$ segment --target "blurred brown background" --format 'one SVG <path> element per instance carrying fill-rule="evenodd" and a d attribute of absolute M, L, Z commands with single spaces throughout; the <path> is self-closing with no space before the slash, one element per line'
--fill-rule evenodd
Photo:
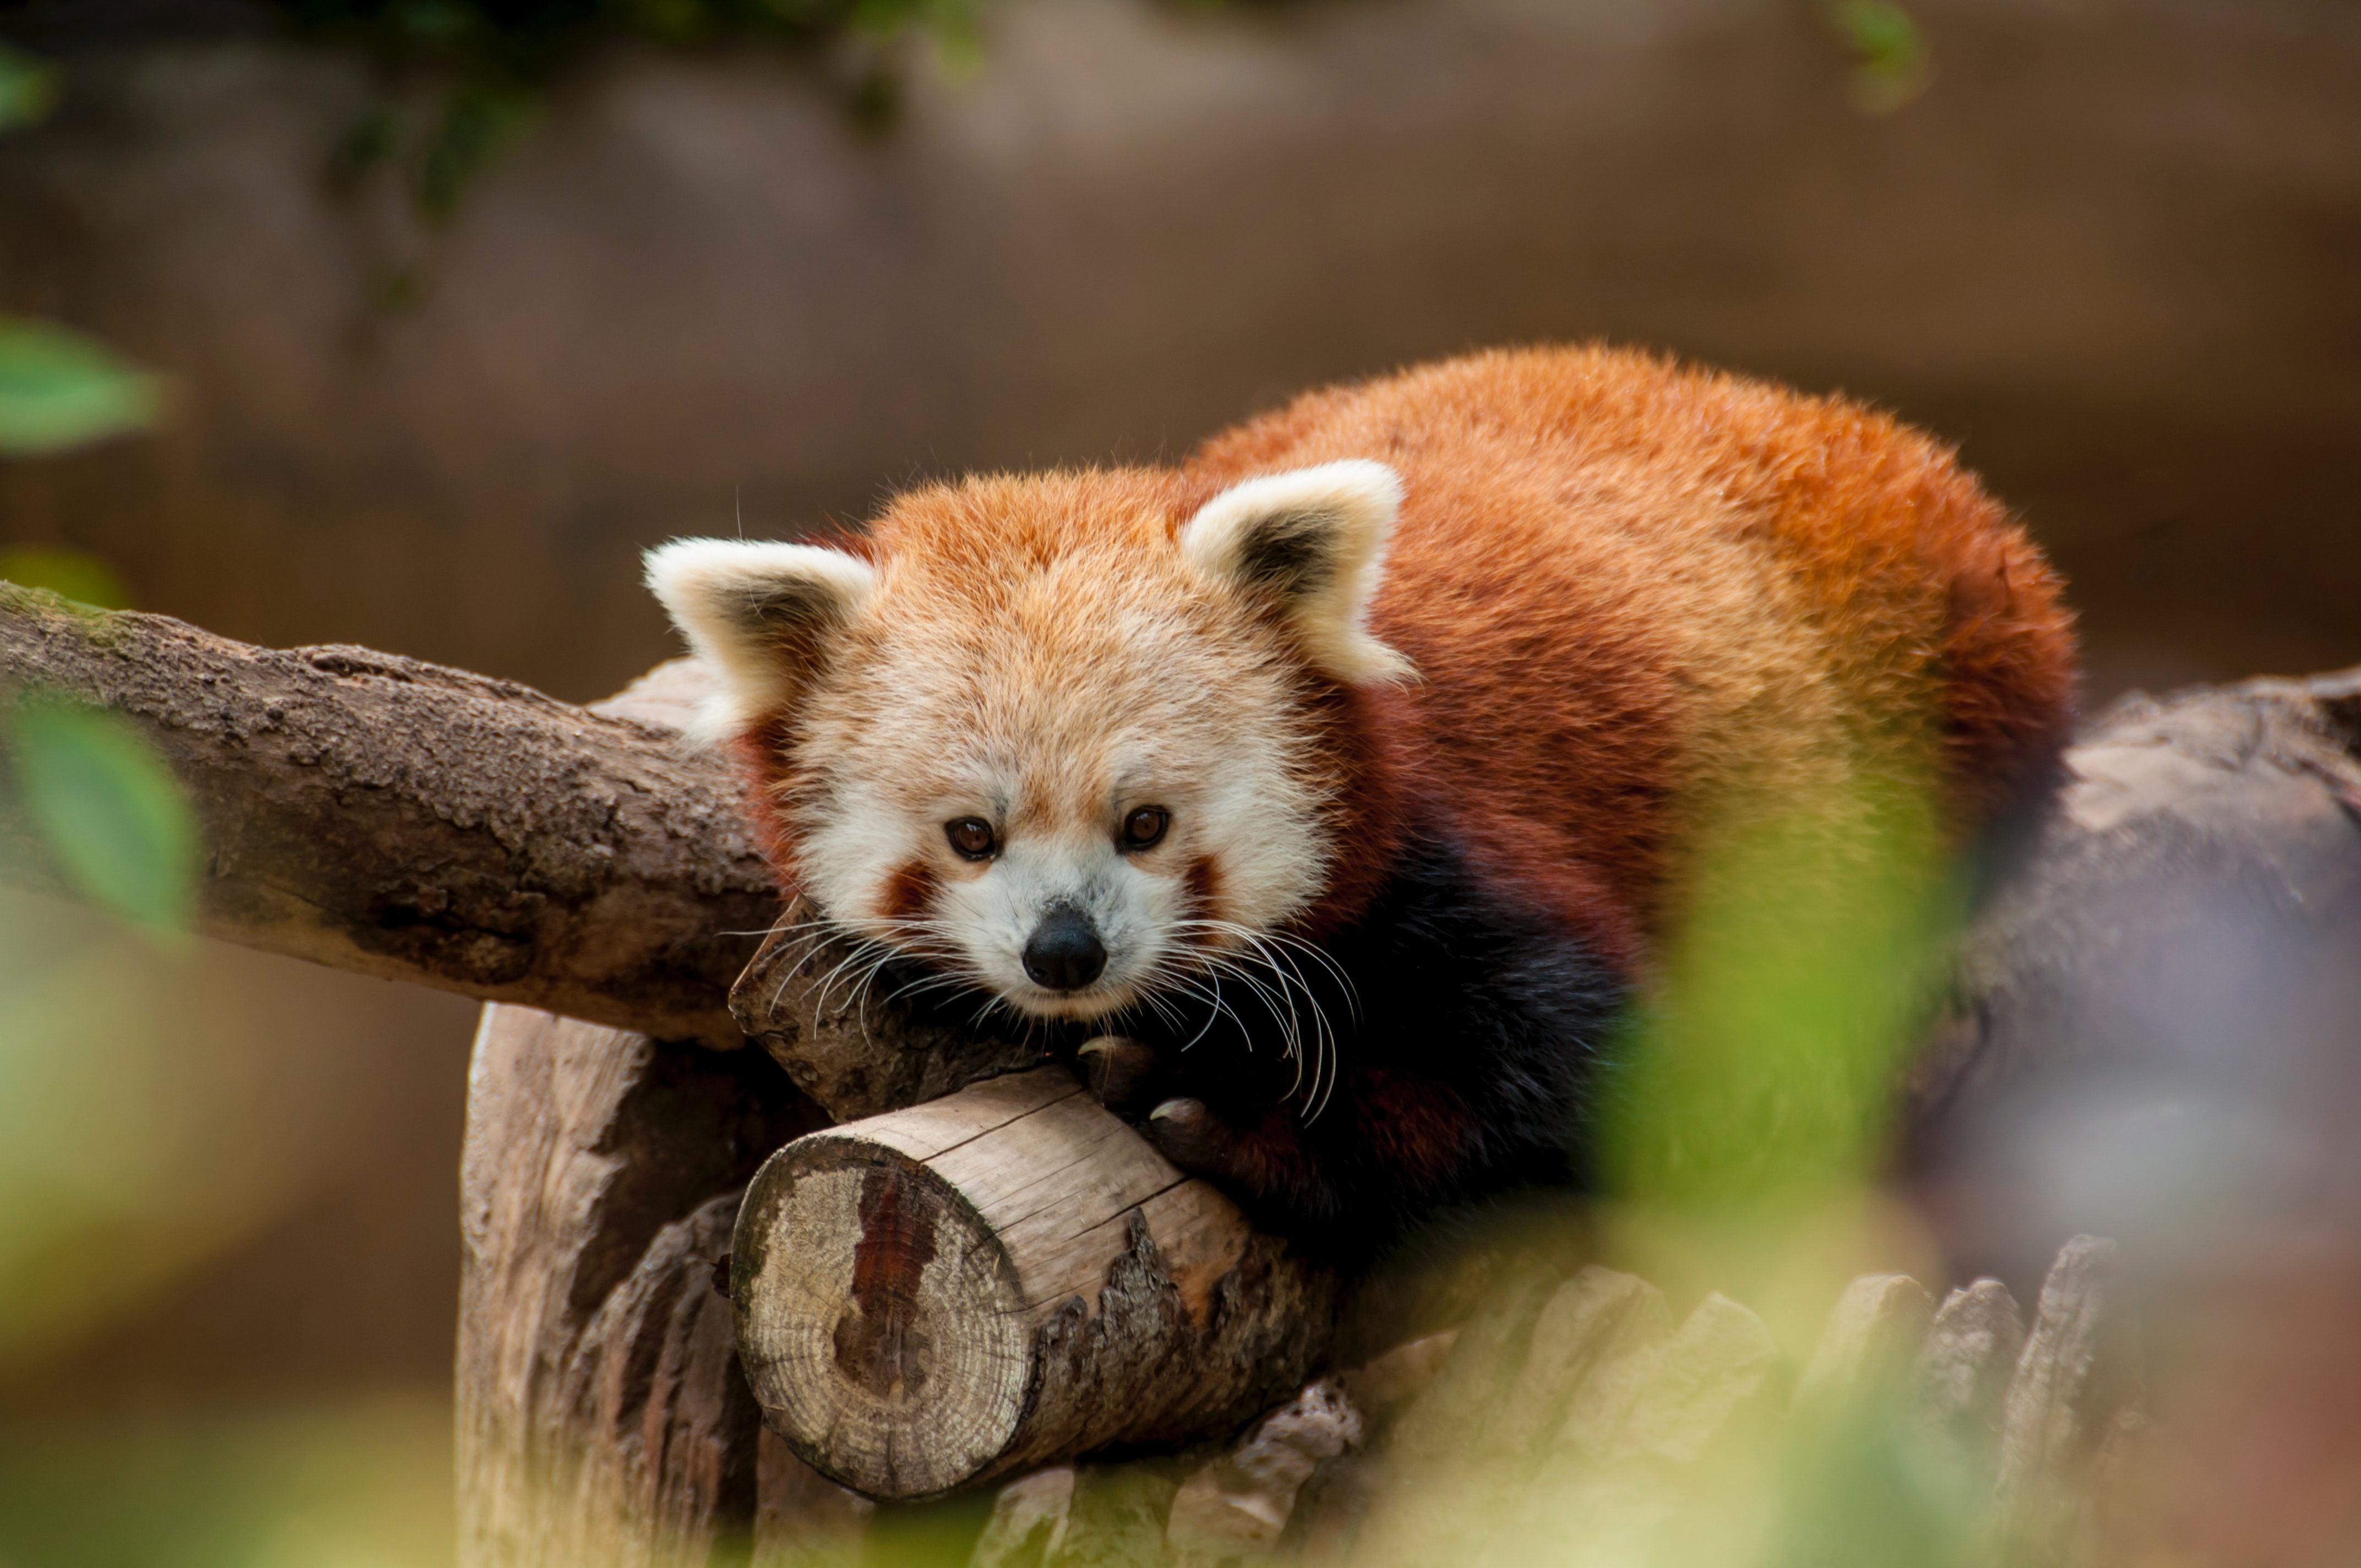
<path fill-rule="evenodd" d="M 423 225 L 391 183 L 331 180 L 331 150 L 383 88 L 351 53 L 289 44 L 237 5 L 0 6 L 0 23 L 66 63 L 67 98 L 45 126 L 0 141 L 0 309 L 71 322 L 176 378 L 175 416 L 161 434 L 0 468 L 0 544 L 71 547 L 111 562 L 139 605 L 264 644 L 354 641 L 595 697 L 668 652 L 636 575 L 639 548 L 681 531 L 776 533 L 863 513 L 884 488 L 935 472 L 1167 455 L 1305 385 L 1505 339 L 1603 335 L 1882 402 L 1957 441 L 2065 567 L 2085 617 L 2092 694 L 2361 661 L 2361 7 L 2345 0 L 1912 0 L 1935 71 L 1925 93 L 1892 113 L 1863 113 L 1821 6 L 1785 0 L 1345 0 L 1206 12 L 1131 0 L 1011 0 L 989 7 L 977 64 L 914 63 L 899 123 L 863 131 L 808 60 L 615 52 L 567 79 L 443 228 Z M 1 1387 L 0 1402 L 90 1411 L 444 1387 L 456 1277 L 455 1166 L 471 1008 L 457 1001 L 212 948 L 174 973 L 188 1046 L 236 1075 L 207 1136 L 288 1144 L 252 1221 L 218 1249 Z"/>

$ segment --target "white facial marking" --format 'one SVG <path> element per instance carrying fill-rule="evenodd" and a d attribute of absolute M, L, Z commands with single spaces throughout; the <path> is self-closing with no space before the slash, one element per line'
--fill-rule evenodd
<path fill-rule="evenodd" d="M 796 729 L 777 789 L 796 883 L 834 922 L 979 985 L 1035 1016 L 1089 1019 L 1184 992 L 1210 972 L 1206 956 L 1282 927 L 1320 897 L 1332 852 L 1324 807 L 1343 782 L 1309 731 L 1301 696 L 1305 664 L 1347 682 L 1403 679 L 1410 666 L 1365 629 L 1400 488 L 1393 473 L 1376 463 L 1343 463 L 1244 482 L 1210 501 L 1176 536 L 1150 512 L 1065 514 L 1030 533 L 989 522 L 906 556 L 885 547 L 875 565 L 833 551 L 686 542 L 651 558 L 650 580 L 730 689 L 715 714 L 720 729 L 749 728 L 785 702 Z M 1104 963 L 1083 983 L 1071 965 L 1027 971 L 1027 947 L 1057 910 L 1079 913 Z M 993 852 L 976 860 L 954 848 L 947 826 L 971 817 L 991 826 Z M 1147 806 L 1168 814 L 1161 838 L 1145 846 L 1122 843 L 1126 819 Z M 770 669 L 781 621 L 797 668 Z M 933 505 L 960 505 L 972 490 L 936 493 Z"/>
<path fill-rule="evenodd" d="M 1024 1011 L 1046 1017 L 1096 1018 L 1172 986 L 1196 949 L 1233 946 L 1211 921 L 1268 930 L 1304 910 L 1323 884 L 1326 850 L 1319 807 L 1326 787 L 1293 707 L 1290 673 L 1241 632 L 1239 647 L 1158 606 L 1093 605 L 1098 635 L 1044 649 L 1027 626 L 991 627 L 944 648 L 922 630 L 906 643 L 890 634 L 876 663 L 831 690 L 803 749 L 825 782 L 796 814 L 797 870 L 807 890 L 843 925 L 957 970 Z M 1061 992 L 1027 974 L 1025 949 L 1047 914 L 1061 905 L 1082 911 L 1104 950 L 1104 969 L 1086 986 Z M 969 816 L 992 824 L 998 849 L 989 861 L 968 861 L 950 845 L 946 826 Z M 896 922 L 894 890 L 916 867 L 933 883 L 928 909 L 915 925 Z M 1119 843 L 1126 817 L 1144 806 L 1170 814 L 1161 839 L 1143 849 Z"/>

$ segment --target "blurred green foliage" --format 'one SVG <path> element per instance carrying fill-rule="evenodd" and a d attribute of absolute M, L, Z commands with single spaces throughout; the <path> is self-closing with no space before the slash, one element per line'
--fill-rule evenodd
<path fill-rule="evenodd" d="M 98 343 L 56 324 L 0 315 L 0 455 L 36 455 L 65 450 L 153 425 L 161 411 L 162 387 L 159 378 L 128 366 Z M 61 75 L 53 64 L 0 41 L 0 134 L 37 124 L 56 105 L 61 92 Z"/>
<path fill-rule="evenodd" d="M 1839 1290 L 1856 1274 L 1938 1266 L 1922 1226 L 1880 1183 L 1894 1150 L 1904 1077 L 1940 1000 L 1967 905 L 1966 880 L 1940 826 L 1925 747 L 1906 735 L 1870 740 L 1811 785 L 1798 779 L 1747 789 L 1704 817 L 1663 965 L 1610 1058 L 1597 1141 L 1610 1253 L 1678 1298 L 1717 1289 L 1750 1306 L 1795 1354 L 1807 1346 Z"/>
<path fill-rule="evenodd" d="M 36 699 L 16 703 L 0 720 L 15 795 L 71 880 L 85 898 L 157 936 L 171 939 L 185 931 L 193 903 L 198 839 L 194 817 L 175 780 L 142 739 L 113 713 Z"/>
<path fill-rule="evenodd" d="M 60 75 L 51 63 L 0 42 L 0 132 L 32 125 L 46 117 L 60 95 Z"/>
<path fill-rule="evenodd" d="M 796 43 L 818 41 L 846 34 L 885 38 L 913 27 L 952 37 L 972 37 L 977 0 L 278 0 L 279 6 L 302 28 L 357 38 L 390 58 L 462 65 L 480 74 L 522 81 L 544 79 L 602 38 L 631 38 L 677 47 L 765 38 Z"/>
<path fill-rule="evenodd" d="M 0 548 L 0 579 L 21 587 L 47 590 L 76 603 L 97 609 L 111 609 L 129 608 L 130 600 L 120 577 L 108 564 L 95 556 L 80 552 L 34 546 Z"/>
<path fill-rule="evenodd" d="M 1663 988 L 1643 1009 L 1608 1128 L 1609 1160 L 1617 1190 L 1628 1199 L 1687 1207 L 1809 1201 L 1867 1183 L 1885 1148 L 1895 1082 L 1964 902 L 1925 797 L 1905 787 L 1864 791 L 1798 817 L 1750 821 L 1712 836 Z"/>
<path fill-rule="evenodd" d="M 1829 24 L 1854 60 L 1850 92 L 1856 107 L 1872 114 L 1891 113 L 1922 94 L 1932 79 L 1930 53 L 1923 33 L 1909 13 L 1893 0 L 1836 0 L 1826 8 Z"/>
<path fill-rule="evenodd" d="M 239 1130 L 258 1102 L 258 1086 L 236 1055 L 238 1018 L 202 1010 L 221 1001 L 191 949 L 161 953 L 108 917 L 0 888 L 0 1377 L 104 1328 L 111 1316 L 268 1219 L 283 1182 L 283 1140 L 269 1128 Z"/>
<path fill-rule="evenodd" d="M 0 1427 L 0 1563 L 13 1568 L 430 1568 L 452 1562 L 451 1441 L 449 1409 L 428 1401 L 387 1399 L 341 1408 L 162 1420 L 133 1431 L 48 1423 L 30 1429 Z"/>
<path fill-rule="evenodd" d="M 0 316 L 0 455 L 30 455 L 61 451 L 154 425 L 162 410 L 162 386 L 159 378 L 129 366 L 97 342 L 53 323 Z"/>
<path fill-rule="evenodd" d="M 358 44 L 392 71 L 433 73 L 442 83 L 434 104 L 417 126 L 387 104 L 368 111 L 342 137 L 330 160 L 331 184 L 349 189 L 379 167 L 403 166 L 417 212 L 433 224 L 450 220 L 471 183 L 535 116 L 540 93 L 557 74 L 605 42 L 625 38 L 675 49 L 762 42 L 804 49 L 843 38 L 877 45 L 922 33 L 953 61 L 972 59 L 978 49 L 977 0 L 278 0 L 279 7 L 306 35 Z M 857 123 L 875 126 L 891 119 L 899 96 L 891 63 L 874 52 L 848 85 L 845 105 Z M 392 310 L 414 303 L 418 279 L 398 279 L 379 303 Z"/>
<path fill-rule="evenodd" d="M 1766 1568 L 1881 1568 L 1896 1563 L 1916 1568 L 1965 1568 L 1990 1556 L 1979 1551 L 1993 1476 L 1975 1473 L 1909 1409 L 1904 1368 L 1895 1368 L 1835 1409 L 1799 1412 L 1780 1444 L 1774 1474 L 1777 1497 L 1758 1561 Z"/>
<path fill-rule="evenodd" d="M 865 1533 L 862 1568 L 965 1568 L 972 1548 L 991 1513 L 996 1494 L 987 1490 L 929 1502 L 884 1505 L 872 1517 Z M 790 1568 L 823 1568 L 817 1561 L 813 1564 L 793 1563 Z"/>
<path fill-rule="evenodd" d="M 193 818 L 174 781 L 137 735 L 115 716 L 20 695 L 0 708 L 0 749 L 6 752 L 11 790 L 73 884 L 89 899 L 155 935 L 173 938 L 184 929 L 193 894 L 196 840 Z M 0 318 L 0 455 L 32 455 L 65 450 L 152 424 L 161 401 L 159 378 L 129 367 L 91 339 L 49 323 Z M 121 583 L 104 563 L 76 553 L 25 547 L 0 553 L 0 580 L 48 589 L 90 608 L 116 608 L 126 602 Z"/>

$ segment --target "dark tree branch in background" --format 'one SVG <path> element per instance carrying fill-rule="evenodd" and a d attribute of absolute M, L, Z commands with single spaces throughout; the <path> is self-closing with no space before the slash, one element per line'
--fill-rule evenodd
<path fill-rule="evenodd" d="M 686 748 L 674 728 L 647 719 L 679 706 L 636 687 L 600 712 L 563 703 L 520 685 L 350 646 L 262 651 L 154 615 L 82 611 L 51 596 L 0 585 L 0 687 L 112 709 L 141 728 L 190 795 L 204 836 L 197 926 L 208 936 L 361 972 L 535 1007 L 659 1036 L 740 1044 L 725 999 L 759 933 L 778 918 L 778 898 L 737 810 L 739 788 L 727 759 Z M 0 804 L 0 865 L 10 881 L 48 893 L 69 892 L 12 804 Z M 642 686 L 685 678 L 671 665 Z"/>

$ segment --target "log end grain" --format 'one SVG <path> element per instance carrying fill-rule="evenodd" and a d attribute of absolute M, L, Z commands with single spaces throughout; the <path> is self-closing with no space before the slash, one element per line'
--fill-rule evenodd
<path fill-rule="evenodd" d="M 1256 1234 L 1228 1199 L 1179 1172 L 1055 1067 L 990 1080 L 928 1104 L 806 1135 L 773 1155 L 750 1187 L 734 1241 L 732 1295 L 748 1378 L 771 1426 L 820 1473 L 873 1497 L 912 1499 L 1118 1443 L 1190 1440 L 1243 1420 L 1297 1386 L 1326 1345 L 1334 1321 L 1334 1281 L 1272 1238 Z"/>
<path fill-rule="evenodd" d="M 733 1299 L 741 1303 L 741 1342 L 749 1379 L 773 1424 L 813 1466 L 870 1494 L 914 1497 L 950 1489 L 991 1464 L 1014 1438 L 1027 1396 L 1031 1329 L 1015 1262 L 983 1220 L 950 1184 L 915 1158 L 858 1140 L 818 1135 L 764 1168 L 741 1212 L 733 1261 Z"/>

